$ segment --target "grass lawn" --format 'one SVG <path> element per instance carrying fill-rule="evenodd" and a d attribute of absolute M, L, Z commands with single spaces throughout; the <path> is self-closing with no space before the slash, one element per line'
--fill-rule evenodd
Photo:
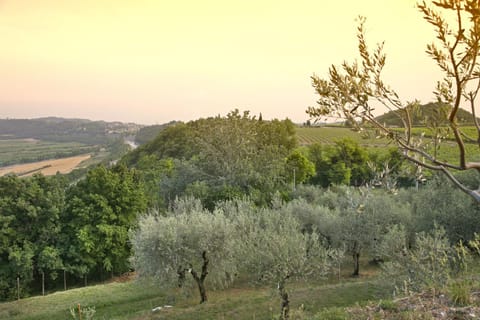
<path fill-rule="evenodd" d="M 155 283 L 130 281 L 123 283 L 113 283 L 98 285 L 55 293 L 45 296 L 39 296 L 11 302 L 0 303 L 0 319 L 9 319 L 16 320 L 29 319 L 38 320 L 73 319 L 68 309 L 76 308 L 79 304 L 83 307 L 95 307 L 96 312 L 94 319 L 133 319 L 137 320 L 164 319 L 239 319 L 271 319 L 279 314 L 280 302 L 277 291 L 273 287 L 253 287 L 244 283 L 237 284 L 227 290 L 208 291 L 209 301 L 202 305 L 198 305 L 199 299 L 196 289 L 187 293 L 174 290 L 164 291 Z M 358 278 L 352 278 L 344 277 L 341 282 L 333 279 L 322 281 L 292 282 L 287 284 L 291 303 L 291 309 L 293 314 L 300 312 L 305 315 L 313 315 L 323 309 L 331 307 L 342 307 L 377 299 L 383 295 L 373 284 L 375 270 L 365 265 L 364 272 L 365 276 Z M 173 308 L 166 308 L 157 312 L 152 312 L 152 308 L 171 304 Z M 345 270 L 345 275 L 351 270 Z"/>

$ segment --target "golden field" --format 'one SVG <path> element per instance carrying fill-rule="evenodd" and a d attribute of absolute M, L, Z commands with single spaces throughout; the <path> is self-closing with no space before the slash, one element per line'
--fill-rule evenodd
<path fill-rule="evenodd" d="M 0 168 L 0 177 L 9 173 L 14 173 L 19 176 L 28 176 L 32 175 L 36 173 L 41 173 L 44 175 L 54 175 L 58 172 L 63 174 L 71 172 L 74 169 L 81 163 L 91 157 L 90 153 L 82 155 L 72 157 L 57 159 L 46 160 L 30 163 L 8 166 Z"/>

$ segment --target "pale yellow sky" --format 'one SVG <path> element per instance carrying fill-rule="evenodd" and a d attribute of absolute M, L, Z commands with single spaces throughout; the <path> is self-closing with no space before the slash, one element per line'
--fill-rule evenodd
<path fill-rule="evenodd" d="M 263 114 L 264 118 L 288 118 L 302 123 L 307 119 L 305 108 L 316 103 L 309 77 L 313 74 L 326 75 L 330 65 L 353 59 L 356 55 L 356 16 L 367 16 L 367 35 L 371 45 L 384 39 L 387 56 L 386 77 L 405 100 L 419 99 L 426 103 L 433 98 L 431 92 L 439 73 L 424 52 L 426 42 L 431 41 L 433 33 L 416 9 L 414 0 L 362 0 L 334 1 L 312 0 L 176 0 L 0 0 L 0 39 L 2 43 L 0 54 L 0 118 L 55 116 L 126 121 L 148 124 L 174 120 L 190 120 L 217 114 L 224 114 L 235 108 Z"/>

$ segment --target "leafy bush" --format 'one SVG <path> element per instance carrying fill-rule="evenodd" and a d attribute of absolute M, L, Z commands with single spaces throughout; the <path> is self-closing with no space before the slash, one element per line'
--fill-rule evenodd
<path fill-rule="evenodd" d="M 383 284 L 394 287 L 397 293 L 407 294 L 427 289 L 431 289 L 435 292 L 445 287 L 455 269 L 456 264 L 462 263 L 459 259 L 454 248 L 450 246 L 449 241 L 443 228 L 436 226 L 429 234 L 423 233 L 417 234 L 413 248 L 407 250 L 406 243 L 406 236 L 405 229 L 397 226 L 391 228 L 382 245 L 386 261 L 382 265 L 382 272 Z"/>

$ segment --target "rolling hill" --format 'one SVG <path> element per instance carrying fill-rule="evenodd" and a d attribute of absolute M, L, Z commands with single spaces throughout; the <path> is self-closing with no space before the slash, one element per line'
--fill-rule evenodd
<path fill-rule="evenodd" d="M 412 120 L 413 126 L 425 126 L 426 122 L 437 117 L 444 118 L 446 119 L 447 115 L 451 108 L 449 105 L 442 104 L 437 102 L 433 102 L 428 104 L 420 105 L 412 114 Z M 390 127 L 399 127 L 403 126 L 402 122 L 398 115 L 398 111 L 391 111 L 375 118 L 377 121 Z M 463 109 L 459 109 L 457 116 L 460 125 L 474 125 L 473 121 L 473 117 L 471 113 Z M 446 120 L 443 124 L 447 125 Z"/>

